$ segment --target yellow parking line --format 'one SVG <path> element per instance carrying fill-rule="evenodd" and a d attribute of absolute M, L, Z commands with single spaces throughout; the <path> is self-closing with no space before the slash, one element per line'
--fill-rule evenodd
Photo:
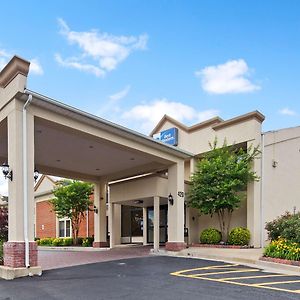
<path fill-rule="evenodd" d="M 225 271 L 217 272 L 203 273 L 187 275 L 188 276 L 204 276 L 213 275 L 224 274 L 235 273 L 252 272 L 256 272 L 260 270 L 256 269 L 237 269 L 239 270 L 235 269 L 237 270 Z"/>
<path fill-rule="evenodd" d="M 177 275 L 182 275 L 182 273 L 185 273 L 199 270 L 203 270 L 216 269 L 230 267 L 238 266 L 238 264 L 228 264 L 224 265 L 217 265 L 205 267 L 196 268 L 183 270 L 170 273 L 170 275 L 179 276 Z"/>
<path fill-rule="evenodd" d="M 271 282 L 262 283 L 254 284 L 258 286 L 271 285 L 282 284 L 295 283 L 299 283 L 300 281 L 300 280 L 289 280 L 291 281 L 287 281 Z"/>
<path fill-rule="evenodd" d="M 282 277 L 295 276 L 293 275 L 276 274 L 272 274 L 274 275 L 262 275 L 250 276 L 234 277 L 222 278 L 218 280 L 222 281 L 231 280 L 250 279 L 260 278 L 277 277 Z"/>

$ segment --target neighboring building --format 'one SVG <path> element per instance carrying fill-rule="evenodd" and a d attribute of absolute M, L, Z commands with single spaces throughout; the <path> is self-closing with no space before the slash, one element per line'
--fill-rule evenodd
<path fill-rule="evenodd" d="M 225 137 L 229 144 L 235 144 L 245 150 L 258 140 L 262 149 L 261 158 L 256 160 L 255 169 L 261 178 L 259 182 L 251 183 L 245 192 L 246 198 L 239 209 L 234 211 L 231 223 L 231 228 L 237 226 L 248 227 L 252 234 L 255 230 L 256 244 L 264 243 L 266 239 L 264 228 L 265 222 L 270 221 L 287 210 L 292 211 L 297 208 L 297 195 L 300 195 L 300 135 L 300 127 L 291 128 L 261 133 L 259 124 L 264 120 L 264 116 L 258 112 L 252 112 L 226 121 L 217 117 L 201 123 L 188 127 L 168 116 L 164 116 L 151 133 L 154 138 L 196 154 L 193 159 L 185 161 L 184 167 L 185 193 L 188 191 L 190 178 L 195 169 L 195 162 L 201 155 L 209 150 L 209 141 L 213 141 L 217 135 L 221 145 Z M 114 244 L 135 243 L 152 244 L 154 240 L 154 216 L 153 199 L 157 194 L 160 198 L 159 235 L 159 243 L 165 243 L 168 239 L 168 176 L 165 169 L 154 173 L 150 173 L 109 183 L 110 193 L 110 201 L 115 204 L 114 217 Z M 49 237 L 69 235 L 69 220 L 57 220 L 49 205 L 48 200 L 55 183 L 49 176 L 43 176 L 36 187 L 36 237 Z M 217 217 L 200 216 L 197 210 L 185 207 L 185 243 L 192 243 L 198 242 L 200 232 L 207 227 L 219 227 Z M 88 218 L 81 224 L 80 236 L 93 235 L 93 212 L 88 212 Z M 253 185 L 260 186 L 253 191 Z"/>
<path fill-rule="evenodd" d="M 53 189 L 57 186 L 58 180 L 51 176 L 46 175 L 42 175 L 38 181 L 35 187 L 35 236 L 39 238 L 52 237 L 72 237 L 72 231 L 70 219 L 65 218 L 61 219 L 58 218 L 52 208 L 50 201 L 53 197 Z M 90 237 L 94 236 L 94 211 L 87 211 L 84 217 L 81 222 L 79 232 L 79 237 Z M 90 199 L 93 201 L 93 194 Z M 90 209 L 93 210 L 93 204 Z"/>

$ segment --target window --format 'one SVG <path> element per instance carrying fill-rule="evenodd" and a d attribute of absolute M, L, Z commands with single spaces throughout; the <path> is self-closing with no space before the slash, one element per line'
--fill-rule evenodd
<path fill-rule="evenodd" d="M 59 220 L 59 237 L 71 237 L 71 224 L 70 219 L 62 219 L 64 220 Z"/>

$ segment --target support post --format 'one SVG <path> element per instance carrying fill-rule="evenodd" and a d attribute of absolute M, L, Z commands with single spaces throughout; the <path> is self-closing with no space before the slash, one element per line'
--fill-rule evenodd
<path fill-rule="evenodd" d="M 154 199 L 154 251 L 159 251 L 160 232 L 160 198 L 157 196 L 155 196 Z"/>
<path fill-rule="evenodd" d="M 93 247 L 95 248 L 104 247 L 108 247 L 108 244 L 106 234 L 106 184 L 103 182 L 98 182 L 100 183 L 95 184 L 94 191 L 94 204 L 95 208 L 94 217 L 94 240 Z"/>
<path fill-rule="evenodd" d="M 174 251 L 178 251 L 183 249 L 186 247 L 186 243 L 184 241 L 184 162 L 183 160 L 171 165 L 168 169 L 168 193 L 172 196 L 174 201 L 173 205 L 168 201 L 168 241 L 166 244 L 166 250 Z"/>
<path fill-rule="evenodd" d="M 143 245 L 147 245 L 147 220 L 148 222 L 147 217 L 147 207 L 143 207 Z"/>

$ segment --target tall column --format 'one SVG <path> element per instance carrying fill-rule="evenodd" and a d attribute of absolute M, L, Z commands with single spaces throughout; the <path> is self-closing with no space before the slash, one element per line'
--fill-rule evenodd
<path fill-rule="evenodd" d="M 154 199 L 154 251 L 158 251 L 159 250 L 160 232 L 160 198 L 157 196 L 155 196 Z"/>
<path fill-rule="evenodd" d="M 8 132 L 8 164 L 13 173 L 13 178 L 9 181 L 8 187 L 9 225 L 8 242 L 4 244 L 4 265 L 10 267 L 17 268 L 25 266 L 25 241 L 24 230 L 25 226 L 24 221 L 24 190 L 27 191 L 27 197 L 28 201 L 27 208 L 27 221 L 29 248 L 29 263 L 31 267 L 37 266 L 37 246 L 34 240 L 34 159 L 34 117 L 27 111 L 27 157 L 23 157 L 23 126 L 22 103 L 15 102 L 15 109 L 11 111 L 7 118 Z M 26 159 L 28 168 L 26 190 L 24 184 L 23 163 L 23 159 Z"/>
<path fill-rule="evenodd" d="M 255 181 L 248 184 L 247 189 L 247 227 L 251 233 L 251 239 L 250 244 L 254 245 L 254 247 L 261 247 L 261 236 L 260 232 L 261 228 L 261 220 L 260 216 L 261 212 L 261 181 Z M 259 176 L 261 176 L 261 163 L 260 159 L 255 159 L 252 165 L 252 170 Z M 247 143 L 247 148 L 253 147 L 259 145 L 259 140 L 253 141 Z"/>
<path fill-rule="evenodd" d="M 143 245 L 147 245 L 147 207 L 143 207 Z"/>
<path fill-rule="evenodd" d="M 113 223 L 114 217 L 114 204 L 110 202 L 109 203 L 109 217 L 108 215 L 109 228 L 110 248 L 113 248 L 115 246 L 114 237 L 115 230 L 114 225 L 114 221 Z"/>
<path fill-rule="evenodd" d="M 171 165 L 168 169 L 168 194 L 172 195 L 174 201 L 173 206 L 168 200 L 168 241 L 166 244 L 166 250 L 174 251 L 178 251 L 184 249 L 186 245 L 184 241 L 184 162 L 183 160 Z"/>
<path fill-rule="evenodd" d="M 103 181 L 99 183 L 95 184 L 94 191 L 94 205 L 97 209 L 94 213 L 94 240 L 93 247 L 107 247 L 108 245 L 106 233 L 106 185 Z"/>

